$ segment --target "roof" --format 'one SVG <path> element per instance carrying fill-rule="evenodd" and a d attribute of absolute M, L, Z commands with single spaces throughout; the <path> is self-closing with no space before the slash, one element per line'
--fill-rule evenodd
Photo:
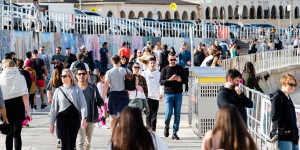
<path fill-rule="evenodd" d="M 189 0 L 82 0 L 82 3 L 87 2 L 87 3 L 90 2 L 102 2 L 106 3 L 104 2 L 115 3 L 113 2 L 117 3 L 134 4 L 153 4 L 168 5 L 172 2 L 176 3 L 178 5 L 198 5 L 198 3 L 196 2 L 191 2 L 191 0 L 187 1 Z"/>

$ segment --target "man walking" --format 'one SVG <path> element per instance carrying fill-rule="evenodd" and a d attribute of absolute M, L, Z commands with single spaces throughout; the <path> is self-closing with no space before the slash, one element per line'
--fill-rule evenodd
<path fill-rule="evenodd" d="M 87 123 L 85 128 L 80 128 L 79 133 L 78 139 L 77 141 L 79 150 L 90 150 L 91 142 L 92 135 L 94 127 L 94 124 L 97 123 L 99 115 L 98 111 L 98 107 L 102 107 L 101 108 L 104 113 L 104 116 L 107 117 L 107 114 L 104 108 L 104 103 L 99 93 L 97 88 L 94 84 L 90 84 L 88 81 L 88 76 L 87 71 L 84 64 L 82 63 L 81 63 L 76 66 L 77 71 L 76 72 L 76 77 L 78 81 L 78 85 L 82 90 L 86 100 L 88 116 L 87 114 Z"/>
<path fill-rule="evenodd" d="M 61 47 L 57 47 L 55 53 L 56 54 L 52 56 L 51 64 L 54 64 L 63 63 L 65 59 L 65 56 L 62 55 L 62 52 Z"/>
<path fill-rule="evenodd" d="M 127 58 L 128 61 L 130 58 L 130 56 L 131 52 L 129 48 L 128 49 L 126 45 L 128 44 L 125 42 L 123 42 L 122 46 L 118 53 L 118 54 L 121 59 L 123 55 L 124 56 Z"/>
<path fill-rule="evenodd" d="M 174 108 L 174 117 L 173 132 L 172 139 L 178 140 L 180 139 L 177 134 L 179 127 L 181 111 L 182 97 L 182 85 L 185 80 L 184 71 L 182 67 L 176 64 L 176 57 L 175 53 L 171 52 L 170 53 L 168 57 L 169 65 L 163 68 L 161 72 L 160 82 L 164 87 L 164 100 L 166 105 L 165 122 L 164 136 L 167 137 L 169 136 L 169 126 L 172 115 Z"/>
<path fill-rule="evenodd" d="M 66 54 L 64 62 L 64 67 L 66 68 L 70 68 L 72 63 L 75 61 L 76 61 L 76 57 L 73 53 L 72 55 L 70 48 L 66 48 Z"/>
<path fill-rule="evenodd" d="M 148 97 L 147 99 L 150 110 L 146 115 L 146 122 L 148 127 L 152 129 L 153 133 L 154 132 L 156 131 L 157 115 L 158 110 L 159 106 L 159 100 L 163 99 L 162 98 L 162 90 L 159 91 L 159 92 L 156 90 L 160 89 L 160 82 L 159 84 L 160 77 L 160 73 L 157 69 L 156 71 L 156 59 L 153 57 L 151 57 L 149 61 L 150 61 L 149 65 L 149 69 L 148 69 L 142 73 L 142 77 L 143 75 L 146 80 L 148 89 Z"/>
<path fill-rule="evenodd" d="M 224 107 L 228 105 L 232 105 L 236 107 L 240 112 L 242 116 L 245 123 L 247 122 L 246 107 L 251 108 L 253 107 L 253 102 L 244 95 L 244 93 L 242 93 L 240 86 L 239 88 L 241 77 L 241 75 L 239 71 L 235 69 L 229 69 L 226 75 L 226 82 L 223 88 L 221 88 L 217 96 L 217 104 L 219 108 L 220 108 Z"/>
<path fill-rule="evenodd" d="M 108 59 L 108 55 L 107 42 L 105 42 L 104 41 L 103 46 L 100 50 L 100 70 L 98 71 L 103 72 L 105 73 L 107 70 Z"/>
<path fill-rule="evenodd" d="M 48 54 L 45 53 L 45 47 L 43 46 L 41 46 L 39 50 L 38 58 L 42 59 L 44 61 L 48 74 L 50 71 L 50 61 L 49 63 L 50 60 Z"/>
<path fill-rule="evenodd" d="M 126 91 L 125 90 L 125 84 L 124 80 L 125 80 L 126 71 L 124 68 L 120 67 L 120 56 L 116 55 L 112 57 L 113 68 L 109 70 L 106 72 L 104 86 L 103 85 L 102 99 L 105 99 L 107 95 L 108 89 L 109 87 L 109 100 L 108 104 L 109 114 L 111 117 L 111 125 L 113 125 L 115 121 L 125 107 L 128 106 L 129 100 L 128 92 Z"/>

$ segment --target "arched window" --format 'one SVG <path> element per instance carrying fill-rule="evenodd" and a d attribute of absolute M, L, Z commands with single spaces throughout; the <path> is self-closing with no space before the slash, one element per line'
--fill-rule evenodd
<path fill-rule="evenodd" d="M 269 9 L 265 9 L 267 10 L 264 10 L 264 19 L 269 19 L 270 17 L 270 13 Z"/>
<path fill-rule="evenodd" d="M 144 18 L 144 14 L 141 10 L 138 14 L 138 18 Z"/>
<path fill-rule="evenodd" d="M 122 10 L 120 13 L 120 18 L 126 18 L 126 15 L 124 11 Z"/>
<path fill-rule="evenodd" d="M 180 19 L 179 13 L 180 12 L 176 11 L 174 13 L 174 19 Z"/>
<path fill-rule="evenodd" d="M 196 12 L 194 11 L 192 11 L 190 19 L 192 20 L 196 20 L 197 18 Z"/>
<path fill-rule="evenodd" d="M 157 13 L 158 17 L 158 19 L 162 19 L 162 14 L 159 10 Z"/>
<path fill-rule="evenodd" d="M 147 18 L 152 19 L 153 18 L 153 14 L 150 10 L 147 15 Z"/>
<path fill-rule="evenodd" d="M 213 19 L 218 19 L 218 9 L 219 8 L 215 7 L 213 9 Z"/>
<path fill-rule="evenodd" d="M 231 5 L 229 5 L 228 8 L 228 19 L 233 19 L 233 10 Z"/>
<path fill-rule="evenodd" d="M 234 10 L 234 19 L 239 19 L 240 17 L 239 11 L 239 7 L 237 5 Z"/>
<path fill-rule="evenodd" d="M 243 6 L 242 18 L 244 19 L 248 19 L 248 10 L 247 6 Z"/>
<path fill-rule="evenodd" d="M 210 19 L 210 7 L 207 7 L 205 13 L 205 14 L 206 17 L 204 18 L 209 19 Z"/>
<path fill-rule="evenodd" d="M 297 7 L 296 6 L 294 14 L 296 20 L 297 19 L 299 18 L 299 8 Z"/>
<path fill-rule="evenodd" d="M 130 11 L 129 16 L 128 18 L 131 19 L 135 18 L 135 13 L 132 11 Z"/>
<path fill-rule="evenodd" d="M 273 4 L 271 11 L 271 19 L 276 19 L 277 17 L 277 11 L 275 6 Z"/>
<path fill-rule="evenodd" d="M 220 9 L 220 19 L 225 19 L 226 15 L 225 16 L 226 11 L 225 13 L 225 9 L 226 8 L 222 7 Z"/>
<path fill-rule="evenodd" d="M 260 6 L 258 6 L 257 11 L 257 19 L 262 19 L 262 7 Z"/>
<path fill-rule="evenodd" d="M 182 20 L 188 20 L 188 14 L 185 10 L 182 15 Z"/>
<path fill-rule="evenodd" d="M 165 14 L 165 19 L 171 19 L 171 16 L 169 11 L 168 10 Z"/>
<path fill-rule="evenodd" d="M 112 11 L 108 11 L 107 16 L 108 17 L 112 17 L 113 15 Z"/>
<path fill-rule="evenodd" d="M 283 6 L 279 6 L 279 15 L 280 19 L 283 19 L 284 17 L 284 13 Z"/>
<path fill-rule="evenodd" d="M 252 6 L 250 6 L 250 19 L 255 19 L 255 8 L 252 4 Z"/>

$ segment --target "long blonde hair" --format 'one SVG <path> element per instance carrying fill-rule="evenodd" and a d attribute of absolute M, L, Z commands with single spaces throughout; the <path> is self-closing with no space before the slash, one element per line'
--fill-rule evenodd
<path fill-rule="evenodd" d="M 70 78 L 71 80 L 71 86 L 73 86 L 77 85 L 77 83 L 75 79 L 75 77 L 71 70 L 69 69 L 63 69 L 62 72 L 66 72 Z"/>

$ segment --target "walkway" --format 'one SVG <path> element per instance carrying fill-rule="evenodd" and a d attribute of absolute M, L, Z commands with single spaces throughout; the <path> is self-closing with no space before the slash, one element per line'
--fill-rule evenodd
<path fill-rule="evenodd" d="M 51 135 L 49 132 L 49 117 L 46 115 L 33 115 L 33 120 L 31 123 L 29 128 L 24 128 L 22 133 L 23 141 L 23 150 L 56 150 L 55 143 L 56 145 L 56 140 L 55 135 Z M 193 133 L 192 129 L 188 124 L 187 118 L 188 104 L 187 97 L 184 97 L 182 110 L 184 114 L 182 114 L 181 119 L 180 132 L 179 130 L 178 134 L 182 140 L 176 141 L 171 140 L 171 137 L 167 138 L 163 137 L 164 119 L 164 105 L 163 100 L 160 104 L 158 120 L 158 129 L 156 134 L 164 138 L 162 139 L 169 145 L 169 149 L 174 150 L 197 150 L 201 149 L 201 140 Z M 95 128 L 94 133 L 94 137 L 92 141 L 92 150 L 106 150 L 108 142 L 111 136 L 111 129 Z M 0 150 L 5 150 L 5 138 L 1 134 L 0 139 Z M 172 131 L 170 129 L 170 134 Z M 173 120 L 170 122 L 173 123 Z"/>

